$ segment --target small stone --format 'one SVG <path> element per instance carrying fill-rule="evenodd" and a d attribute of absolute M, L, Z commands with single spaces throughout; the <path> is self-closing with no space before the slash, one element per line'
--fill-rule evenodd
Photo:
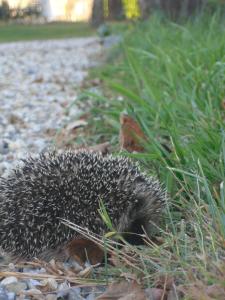
<path fill-rule="evenodd" d="M 27 284 L 24 282 L 14 282 L 16 283 L 12 283 L 5 285 L 6 289 L 10 292 L 12 292 L 18 294 L 22 291 L 27 289 Z"/>
<path fill-rule="evenodd" d="M 42 269 L 41 267 L 38 273 L 46 273 L 46 269 L 42 267 Z"/>
<path fill-rule="evenodd" d="M 9 298 L 6 291 L 4 286 L 0 285 L 0 300 L 9 300 Z"/>
<path fill-rule="evenodd" d="M 9 151 L 9 146 L 8 142 L 4 140 L 0 140 L 0 153 L 3 154 L 7 154 Z"/>
<path fill-rule="evenodd" d="M 96 295 L 93 293 L 89 294 L 86 298 L 86 300 L 95 300 L 96 299 Z"/>
<path fill-rule="evenodd" d="M 77 287 L 72 287 L 71 289 L 77 293 L 78 294 L 82 293 L 81 292 L 81 288 Z"/>
<path fill-rule="evenodd" d="M 28 287 L 30 289 L 32 289 L 39 285 L 40 285 L 40 281 L 33 279 L 29 279 L 28 283 L 27 281 Z"/>
<path fill-rule="evenodd" d="M 8 267 L 10 271 L 15 271 L 16 269 L 15 265 L 13 264 L 15 263 L 9 263 Z"/>
<path fill-rule="evenodd" d="M 56 290 L 58 288 L 58 284 L 55 279 L 51 278 L 50 278 L 40 281 L 40 285 L 43 286 L 48 286 L 48 287 L 52 292 L 52 290 Z"/>
<path fill-rule="evenodd" d="M 8 296 L 8 300 L 16 300 L 16 294 L 12 292 L 8 292 L 7 294 Z M 1 300 L 1 297 L 0 299 Z"/>
<path fill-rule="evenodd" d="M 7 277 L 1 281 L 1 285 L 5 285 L 4 286 L 14 283 L 17 283 L 18 281 L 16 277 L 10 276 L 8 277 Z"/>
<path fill-rule="evenodd" d="M 42 292 L 40 290 L 33 288 L 35 289 L 24 290 L 23 293 L 24 295 L 29 296 L 38 295 L 42 295 Z"/>
<path fill-rule="evenodd" d="M 59 284 L 58 288 L 59 292 L 61 290 L 66 290 L 70 288 L 69 283 L 68 285 L 67 281 L 62 282 L 64 283 Z"/>
<path fill-rule="evenodd" d="M 57 296 L 54 294 L 50 294 L 46 295 L 46 300 L 57 300 Z"/>
<path fill-rule="evenodd" d="M 69 288 L 71 289 L 63 290 L 62 290 L 57 293 L 57 298 L 55 299 L 60 300 L 84 300 L 84 298 L 80 296 L 80 294 L 75 290 L 77 289 Z"/>

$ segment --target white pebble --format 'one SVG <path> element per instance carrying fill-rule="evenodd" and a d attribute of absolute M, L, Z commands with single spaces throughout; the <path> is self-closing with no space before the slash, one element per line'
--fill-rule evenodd
<path fill-rule="evenodd" d="M 13 276 L 8 276 L 10 277 L 7 277 L 1 281 L 1 285 L 9 285 L 9 284 L 18 282 L 18 279 L 17 278 Z"/>

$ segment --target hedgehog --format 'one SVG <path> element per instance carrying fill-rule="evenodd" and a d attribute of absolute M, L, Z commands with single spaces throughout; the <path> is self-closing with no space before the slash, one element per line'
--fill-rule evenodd
<path fill-rule="evenodd" d="M 108 230 L 99 213 L 99 203 L 102 201 L 115 229 L 123 235 L 130 232 L 139 234 L 144 232 L 151 236 L 153 226 L 152 223 L 158 223 L 162 210 L 165 205 L 167 198 L 166 192 L 158 181 L 142 172 L 138 164 L 123 156 L 116 157 L 111 155 L 103 156 L 99 153 L 83 151 L 66 151 L 59 153 L 54 150 L 21 160 L 22 164 L 13 169 L 6 177 L 0 177 L 0 247 L 5 253 L 9 253 L 18 257 L 30 259 L 36 257 L 43 257 L 44 253 L 53 252 L 75 238 L 77 234 L 74 230 L 63 224 L 62 220 L 67 220 L 89 230 L 94 233 L 103 235 Z M 129 234 L 126 238 L 129 242 Z"/>

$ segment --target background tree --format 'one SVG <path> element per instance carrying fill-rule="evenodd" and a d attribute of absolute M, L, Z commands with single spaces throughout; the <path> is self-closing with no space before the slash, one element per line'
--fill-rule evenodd
<path fill-rule="evenodd" d="M 171 18 L 175 19 L 181 16 L 188 16 L 192 14 L 197 10 L 205 3 L 208 1 L 200 0 L 160 0 L 160 5 L 161 9 L 167 13 Z"/>
<path fill-rule="evenodd" d="M 205 6 L 214 10 L 219 8 L 217 7 L 222 7 L 225 1 L 225 0 L 173 0 L 94 0 L 92 18 L 92 24 L 95 26 L 99 26 L 106 19 L 114 20 L 120 18 L 124 16 L 129 19 L 141 18 L 145 19 L 149 17 L 150 13 L 155 10 L 161 10 L 171 18 L 175 20 L 181 17 L 189 16 L 193 14 L 197 11 L 201 9 Z"/>
<path fill-rule="evenodd" d="M 0 6 L 0 19 L 4 20 L 8 20 L 10 16 L 10 9 L 7 1 L 2 1 L 2 4 Z"/>
<path fill-rule="evenodd" d="M 145 19 L 149 17 L 151 9 L 155 3 L 152 3 L 157 1 L 158 2 L 160 1 L 154 0 L 156 1 L 143 0 L 139 0 L 140 11 L 141 15 L 142 18 Z"/>
<path fill-rule="evenodd" d="M 103 23 L 104 19 L 104 8 L 103 10 L 104 1 L 102 0 L 94 0 L 93 3 L 92 11 L 92 15 L 91 22 L 92 26 L 96 27 Z"/>
<path fill-rule="evenodd" d="M 120 19 L 124 16 L 123 5 L 122 0 L 109 0 L 104 2 L 106 6 L 108 1 L 108 15 L 109 19 Z"/>

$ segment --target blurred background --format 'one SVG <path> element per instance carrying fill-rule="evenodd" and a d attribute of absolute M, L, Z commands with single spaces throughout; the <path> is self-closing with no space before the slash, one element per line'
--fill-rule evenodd
<path fill-rule="evenodd" d="M 173 18 L 176 18 L 181 16 L 190 15 L 207 6 L 212 9 L 224 4 L 224 0 L 0 0 L 0 19 L 5 21 L 11 19 L 23 19 L 27 21 L 29 20 L 34 22 L 40 21 L 44 22 L 55 21 L 90 21 L 90 19 L 95 26 L 105 20 L 110 20 L 114 19 L 121 20 L 126 18 L 130 19 L 139 18 L 146 18 L 153 10 L 161 10 L 165 12 Z"/>

